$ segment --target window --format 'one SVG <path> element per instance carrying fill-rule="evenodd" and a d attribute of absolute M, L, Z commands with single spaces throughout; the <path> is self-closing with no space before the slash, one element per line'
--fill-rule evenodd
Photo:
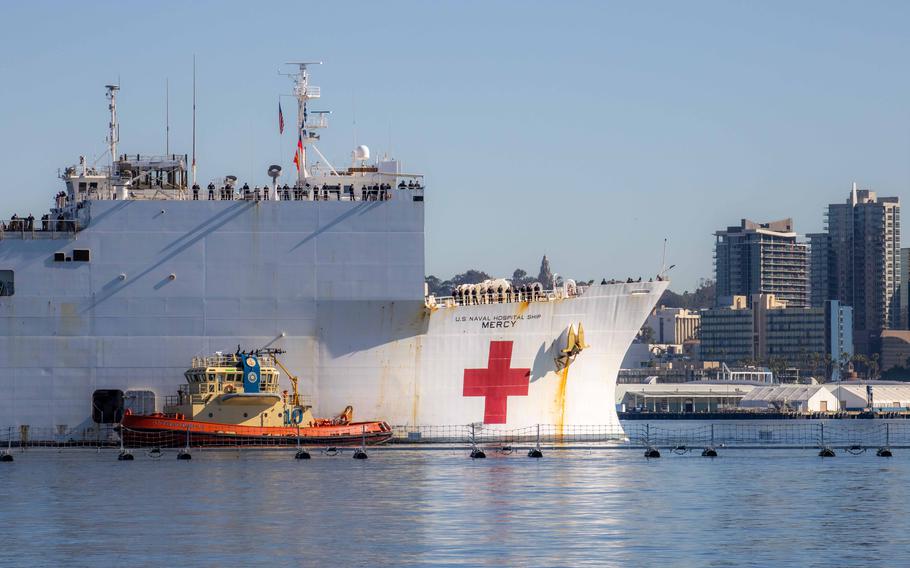
<path fill-rule="evenodd" d="M 90 251 L 87 249 L 73 249 L 73 261 L 82 262 L 88 262 L 90 259 Z"/>
<path fill-rule="evenodd" d="M 11 270 L 0 270 L 0 296 L 12 296 L 14 293 L 14 272 Z"/>
<path fill-rule="evenodd" d="M 64 262 L 65 260 L 65 253 L 61 252 L 55 252 L 54 255 L 54 261 L 57 262 Z"/>

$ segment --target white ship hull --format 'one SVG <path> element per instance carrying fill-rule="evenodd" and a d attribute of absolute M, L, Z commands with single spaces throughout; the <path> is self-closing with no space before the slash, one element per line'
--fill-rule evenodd
<path fill-rule="evenodd" d="M 0 297 L 0 384 L 0 425 L 64 429 L 88 423 L 94 389 L 152 390 L 158 407 L 175 391 L 192 356 L 242 348 L 279 347 L 288 351 L 286 361 L 301 377 L 301 392 L 311 393 L 316 415 L 333 415 L 351 403 L 358 419 L 383 419 L 394 425 L 460 425 L 479 422 L 515 427 L 533 425 L 616 424 L 613 387 L 621 358 L 667 282 L 594 285 L 575 298 L 427 309 L 423 299 L 423 201 L 397 198 L 382 202 L 349 202 L 91 201 L 83 211 L 87 226 L 70 239 L 54 239 L 42 236 L 0 240 L 0 269 L 15 272 L 15 294 Z M 565 343 L 568 326 L 583 323 L 590 346 L 579 354 L 563 377 L 553 360 Z M 55 252 L 71 256 L 74 249 L 90 250 L 90 262 L 54 262 Z M 508 354 L 508 361 L 490 361 L 491 344 L 496 355 Z"/>

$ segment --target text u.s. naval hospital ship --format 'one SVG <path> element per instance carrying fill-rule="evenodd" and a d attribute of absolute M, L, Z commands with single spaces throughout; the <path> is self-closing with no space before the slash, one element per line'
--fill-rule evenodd
<path fill-rule="evenodd" d="M 269 168 L 274 183 L 252 189 L 229 176 L 198 187 L 186 155 L 153 156 L 118 153 L 117 86 L 108 85 L 110 166 L 98 170 L 82 160 L 62 173 L 64 185 L 46 216 L 4 221 L 0 240 L 0 425 L 66 430 L 90 420 L 94 391 L 119 388 L 143 412 L 159 411 L 181 381 L 186 362 L 199 355 L 233 351 L 237 345 L 284 349 L 286 363 L 301 375 L 301 391 L 311 393 L 315 414 L 331 415 L 352 404 L 358 416 L 399 425 L 497 424 L 507 428 L 534 425 L 615 425 L 614 384 L 620 361 L 643 321 L 667 285 L 666 279 L 582 286 L 569 281 L 557 287 L 544 283 L 515 287 L 505 280 L 461 287 L 449 297 L 429 297 L 425 291 L 424 213 L 426 192 L 422 175 L 405 172 L 397 160 L 371 160 L 366 146 L 356 148 L 350 167 L 335 169 L 315 145 L 328 117 L 307 107 L 321 92 L 309 83 L 308 64 L 296 64 L 294 89 L 298 104 L 298 176 L 293 186 L 277 183 L 280 167 Z"/>

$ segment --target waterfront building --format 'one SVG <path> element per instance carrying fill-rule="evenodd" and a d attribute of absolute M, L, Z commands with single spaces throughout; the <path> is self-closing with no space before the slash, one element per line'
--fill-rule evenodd
<path fill-rule="evenodd" d="M 697 312 L 681 308 L 669 308 L 661 306 L 652 311 L 645 324 L 653 330 L 653 342 L 659 344 L 681 345 L 686 342 L 697 338 L 700 320 L 700 316 Z"/>
<path fill-rule="evenodd" d="M 714 379 L 721 364 L 711 361 L 704 362 L 699 361 L 673 360 L 664 362 L 653 362 L 646 366 L 623 368 L 619 370 L 617 383 L 681 383 Z"/>
<path fill-rule="evenodd" d="M 749 302 L 755 294 L 773 294 L 795 308 L 806 307 L 809 301 L 808 264 L 807 247 L 805 243 L 798 242 L 791 218 L 767 223 L 757 223 L 743 218 L 740 224 L 715 233 L 715 271 L 718 306 L 726 304 L 732 296 L 745 296 Z"/>
<path fill-rule="evenodd" d="M 673 413 L 690 413 L 732 411 L 737 409 L 740 401 L 752 390 L 756 388 L 754 384 L 744 383 L 720 383 L 709 381 L 681 384 L 618 384 L 615 393 L 617 408 L 620 412 L 637 411 Z"/>
<path fill-rule="evenodd" d="M 711 309 L 702 311 L 700 328 L 701 346 L 701 356 L 703 361 L 717 361 L 734 364 L 755 359 L 754 340 L 752 312 L 746 305 L 745 296 L 736 296 L 730 306 Z"/>
<path fill-rule="evenodd" d="M 853 307 L 853 333 L 856 352 L 868 355 L 879 351 L 879 340 L 882 330 L 899 328 L 904 319 L 901 315 L 899 288 L 901 271 L 900 236 L 900 206 L 898 197 L 878 197 L 874 191 L 859 189 L 855 183 L 850 196 L 844 203 L 829 204 L 826 214 L 826 233 L 810 235 L 811 279 L 812 305 L 821 306 L 825 301 L 836 300 L 842 304 Z"/>
<path fill-rule="evenodd" d="M 716 369 L 716 380 L 720 381 L 735 382 L 745 382 L 767 384 L 771 384 L 775 383 L 775 378 L 772 371 L 765 367 L 750 366 L 729 368 L 724 362 Z"/>
<path fill-rule="evenodd" d="M 701 355 L 704 360 L 715 360 L 729 365 L 746 362 L 778 360 L 787 366 L 815 372 L 827 367 L 835 379 L 839 377 L 838 363 L 845 353 L 852 356 L 852 309 L 833 300 L 818 308 L 792 308 L 771 294 L 754 296 L 750 308 L 743 297 L 735 297 L 730 306 L 702 311 L 701 323 Z"/>
<path fill-rule="evenodd" d="M 884 330 L 880 338 L 881 346 L 880 369 L 883 371 L 887 371 L 896 367 L 900 367 L 910 370 L 910 331 L 906 330 Z"/>

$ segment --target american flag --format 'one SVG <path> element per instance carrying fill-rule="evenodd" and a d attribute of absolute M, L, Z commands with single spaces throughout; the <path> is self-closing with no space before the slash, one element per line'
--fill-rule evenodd
<path fill-rule="evenodd" d="M 284 119 L 280 101 L 279 102 L 279 111 L 278 115 L 279 125 L 279 130 L 280 134 L 283 134 L 284 126 Z"/>

